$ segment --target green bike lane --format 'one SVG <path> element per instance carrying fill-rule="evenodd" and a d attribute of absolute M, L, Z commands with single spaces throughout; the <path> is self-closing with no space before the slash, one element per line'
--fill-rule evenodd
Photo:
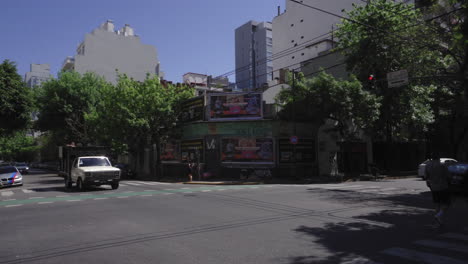
<path fill-rule="evenodd" d="M 55 202 L 74 202 L 90 200 L 102 200 L 114 198 L 148 197 L 157 195 L 180 194 L 184 194 L 198 192 L 202 193 L 215 191 L 236 190 L 251 190 L 260 188 L 275 187 L 271 185 L 265 185 L 261 186 L 257 185 L 253 186 L 240 185 L 236 186 L 227 186 L 204 186 L 190 187 L 176 188 L 157 190 L 131 191 L 104 193 L 100 194 L 96 193 L 92 193 L 92 191 L 76 194 L 60 195 L 53 197 L 34 197 L 18 199 L 9 199 L 0 201 L 0 207 L 15 207 L 24 205 L 39 204 L 51 204 Z"/>

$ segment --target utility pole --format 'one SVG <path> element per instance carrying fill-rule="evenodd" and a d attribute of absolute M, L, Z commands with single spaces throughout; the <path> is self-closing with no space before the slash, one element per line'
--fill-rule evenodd
<path fill-rule="evenodd" d="M 292 88 L 291 86 L 293 97 L 292 111 L 293 131 L 293 136 L 296 136 L 297 138 L 296 118 L 296 74 L 295 70 L 292 70 Z M 296 178 L 297 171 L 296 166 L 297 168 L 297 163 L 296 154 L 297 156 L 296 149 L 296 144 L 293 144 L 293 173 Z"/>

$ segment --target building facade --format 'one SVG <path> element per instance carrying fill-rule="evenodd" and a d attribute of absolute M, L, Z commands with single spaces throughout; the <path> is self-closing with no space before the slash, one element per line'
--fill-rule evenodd
<path fill-rule="evenodd" d="M 272 47 L 273 43 L 273 39 L 272 26 L 270 22 L 262 22 L 250 21 L 235 30 L 235 54 L 236 80 L 237 90 L 242 91 L 251 91 L 262 87 L 268 83 L 272 78 L 273 65 L 270 59 L 273 51 Z"/>
<path fill-rule="evenodd" d="M 336 24 L 340 23 L 341 18 L 304 6 L 307 5 L 317 8 L 339 15 L 345 15 L 342 11 L 343 9 L 347 10 L 352 8 L 352 4 L 366 4 L 362 1 L 356 0 L 330 0 L 324 1 L 300 0 L 302 4 L 291 1 L 286 1 L 286 11 L 277 15 L 273 20 L 272 27 L 275 37 L 273 40 L 273 64 L 274 78 L 280 78 L 281 73 L 281 69 L 293 69 L 300 71 L 302 62 L 309 60 L 322 54 L 333 48 L 336 40 L 333 32 L 336 28 Z"/>
<path fill-rule="evenodd" d="M 52 76 L 50 73 L 50 65 L 48 64 L 31 64 L 30 67 L 30 72 L 25 73 L 25 83 L 26 83 L 28 87 L 32 88 L 36 86 L 39 86 L 44 82 L 52 78 Z"/>
<path fill-rule="evenodd" d="M 141 43 L 140 37 L 134 34 L 134 30 L 127 23 L 122 29 L 115 31 L 113 22 L 109 20 L 90 33 L 86 34 L 83 42 L 79 44 L 74 57 L 67 57 L 62 66 L 62 70 L 74 70 L 82 74 L 89 72 L 93 72 L 103 77 L 112 84 L 117 82 L 118 73 L 124 73 L 138 81 L 144 81 L 148 73 L 161 77 L 160 66 L 157 55 L 157 51 L 154 46 Z"/>

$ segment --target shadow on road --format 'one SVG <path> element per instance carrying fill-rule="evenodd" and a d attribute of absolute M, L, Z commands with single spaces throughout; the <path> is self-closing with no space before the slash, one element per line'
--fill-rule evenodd
<path fill-rule="evenodd" d="M 382 263 L 383 254 L 378 252 L 391 247 L 415 247 L 412 241 L 433 238 L 442 232 L 458 232 L 465 227 L 468 219 L 468 209 L 465 204 L 449 210 L 446 226 L 440 229 L 434 228 L 432 204 L 429 191 L 419 194 L 388 196 L 379 196 L 347 191 L 345 196 L 342 191 L 324 191 L 319 199 L 335 200 L 351 206 L 346 209 L 328 211 L 328 216 L 335 217 L 336 221 L 329 221 L 322 227 L 300 226 L 293 230 L 311 241 L 311 248 L 322 247 L 328 252 L 334 252 L 334 254 L 325 258 L 314 255 L 312 248 L 310 255 L 299 256 L 288 258 L 287 262 L 295 264 L 316 263 L 345 263 L 357 258 L 361 258 Z M 385 256 L 386 263 L 404 263 L 401 259 Z"/>

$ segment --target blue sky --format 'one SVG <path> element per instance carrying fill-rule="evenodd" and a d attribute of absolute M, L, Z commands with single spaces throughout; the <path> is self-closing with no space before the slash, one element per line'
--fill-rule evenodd
<path fill-rule="evenodd" d="M 52 74 L 56 75 L 65 57 L 74 55 L 78 44 L 83 40 L 85 34 L 90 32 L 108 19 L 113 19 L 117 30 L 125 24 L 130 24 L 144 43 L 156 46 L 161 66 L 168 80 L 180 82 L 184 73 L 193 72 L 215 75 L 219 75 L 235 69 L 234 50 L 234 29 L 250 20 L 263 21 L 271 21 L 276 14 L 278 4 L 284 9 L 285 0 L 132 0 L 82 0 L 78 1 L 66 0 L 7 0 L 1 2 L 0 13 L 1 36 L 0 45 L 0 60 L 8 59 L 17 63 L 18 71 L 22 76 L 28 71 L 30 63 L 47 63 L 51 65 Z M 235 81 L 232 74 L 230 80 Z"/>

